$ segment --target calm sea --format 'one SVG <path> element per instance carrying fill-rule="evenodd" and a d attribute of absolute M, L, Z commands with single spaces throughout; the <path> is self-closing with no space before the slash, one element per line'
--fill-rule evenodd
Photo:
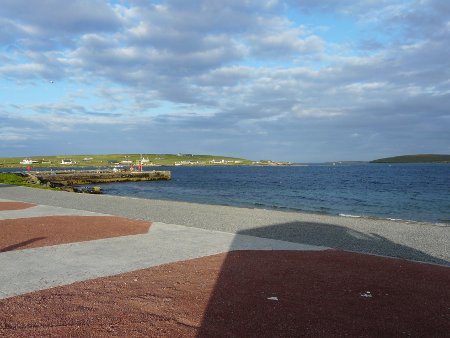
<path fill-rule="evenodd" d="M 105 194 L 144 198 L 174 200 L 180 201 L 248 207 L 319 213 L 352 217 L 358 216 L 435 222 L 450 224 L 450 164 L 362 164 L 360 165 L 317 165 L 282 167 L 236 167 L 232 166 L 196 167 L 157 167 L 148 169 L 172 170 L 172 181 L 102 184 L 102 188 Z"/>
<path fill-rule="evenodd" d="M 409 164 L 403 165 L 366 164 L 362 165 L 317 165 L 286 167 L 170 167 L 163 168 L 172 171 L 172 181 L 106 184 L 102 186 L 104 193 L 116 195 L 236 206 L 309 212 L 346 216 L 356 216 L 450 223 L 450 165 L 440 164 Z"/>

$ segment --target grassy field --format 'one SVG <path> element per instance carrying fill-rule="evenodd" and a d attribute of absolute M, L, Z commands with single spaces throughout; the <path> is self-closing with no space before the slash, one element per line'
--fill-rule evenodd
<path fill-rule="evenodd" d="M 253 161 L 240 158 L 229 157 L 208 155 L 172 154 L 109 154 L 107 155 L 69 155 L 47 156 L 32 156 L 26 158 L 38 162 L 31 165 L 33 168 L 46 167 L 63 167 L 62 160 L 71 160 L 76 164 L 66 165 L 72 167 L 95 166 L 112 166 L 123 161 L 130 161 L 135 166 L 141 158 L 148 160 L 144 165 L 217 165 L 250 165 L 254 163 Z M 11 157 L 7 158 L 0 158 L 0 168 L 21 167 L 27 168 L 27 164 L 19 164 L 25 157 Z"/>

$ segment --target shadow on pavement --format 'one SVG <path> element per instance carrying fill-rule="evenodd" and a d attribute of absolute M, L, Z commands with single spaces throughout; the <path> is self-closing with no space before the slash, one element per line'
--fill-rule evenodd
<path fill-rule="evenodd" d="M 45 237 L 37 237 L 35 238 L 34 238 L 12 245 L 0 249 L 0 252 L 5 252 L 15 250 L 21 247 L 26 246 L 29 244 L 45 239 L 47 238 Z"/>
<path fill-rule="evenodd" d="M 311 251 L 268 251 L 243 250 L 228 252 L 218 272 L 217 279 L 210 297 L 197 337 L 241 337 L 358 336 L 444 336 L 450 332 L 450 310 L 448 302 L 450 298 L 450 269 L 447 267 L 337 250 Z M 355 251 L 365 251 L 382 255 L 400 256 L 449 265 L 446 261 L 431 256 L 417 250 L 394 243 L 380 236 L 368 235 L 330 224 L 316 224 L 295 222 L 242 231 L 238 234 L 277 239 L 320 246 L 326 246 Z"/>
<path fill-rule="evenodd" d="M 336 225 L 320 223 L 300 222 L 293 222 L 289 223 L 263 227 L 240 231 L 239 234 L 265 238 L 269 238 L 298 243 L 330 247 L 330 248 L 367 253 L 384 256 L 395 257 L 450 266 L 450 262 L 430 255 L 404 245 L 398 244 L 376 234 L 367 234 Z"/>

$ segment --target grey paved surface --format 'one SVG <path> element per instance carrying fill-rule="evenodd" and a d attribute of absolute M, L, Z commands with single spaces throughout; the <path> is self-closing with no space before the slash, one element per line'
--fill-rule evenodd
<path fill-rule="evenodd" d="M 75 282 L 127 272 L 173 262 L 186 260 L 234 250 L 323 250 L 327 248 L 243 235 L 234 234 L 177 225 L 160 223 L 153 223 L 147 234 L 127 236 L 29 249 L 0 253 L 0 299 L 48 288 L 69 284 Z M 84 215 L 85 211 L 62 209 L 69 215 Z M 40 205 L 27 209 L 30 215 L 34 215 L 32 209 L 42 209 Z M 52 210 L 60 212 L 62 208 L 46 207 L 47 211 Z M 5 211 L 0 211 L 0 216 L 11 212 Z"/>
<path fill-rule="evenodd" d="M 312 246 L 240 235 L 236 235 L 181 226 L 158 223 L 152 225 L 148 234 L 121 237 L 23 250 L 6 252 L 0 255 L 0 265 L 2 269 L 0 276 L 0 299 L 37 290 L 68 284 L 79 281 L 142 269 L 168 263 L 196 258 L 234 250 L 320 250 L 327 249 Z"/>
<path fill-rule="evenodd" d="M 87 211 L 71 209 L 59 207 L 50 206 L 42 205 L 36 205 L 36 206 L 24 209 L 16 210 L 10 210 L 0 211 L 0 220 L 10 219 L 27 218 L 32 217 L 55 216 L 107 216 L 104 214 Z M 10 200 L 0 199 L 0 202 L 4 201 L 8 201 Z"/>
<path fill-rule="evenodd" d="M 219 231 L 328 247 L 435 263 L 450 266 L 450 227 L 425 223 L 403 222 L 341 217 L 267 210 L 205 205 L 190 203 L 127 198 L 114 196 L 77 194 L 73 193 L 49 191 L 22 187 L 0 186 L 0 198 L 115 215 L 136 219 L 141 219 Z"/>

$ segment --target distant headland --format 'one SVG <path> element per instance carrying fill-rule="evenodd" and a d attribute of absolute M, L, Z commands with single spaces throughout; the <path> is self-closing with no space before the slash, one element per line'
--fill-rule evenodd
<path fill-rule="evenodd" d="M 406 155 L 384 158 L 371 161 L 370 163 L 450 163 L 450 155 L 434 154 L 419 154 L 415 155 Z"/>

